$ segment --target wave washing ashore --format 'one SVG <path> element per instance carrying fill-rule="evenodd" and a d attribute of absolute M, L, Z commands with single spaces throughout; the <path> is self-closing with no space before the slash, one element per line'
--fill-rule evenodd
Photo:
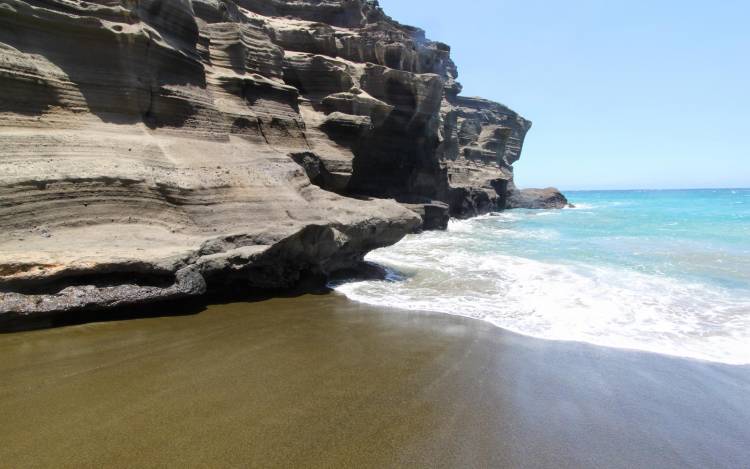
<path fill-rule="evenodd" d="M 411 236 L 395 246 L 373 252 L 366 259 L 387 267 L 391 275 L 384 281 L 366 281 L 337 285 L 336 290 L 355 300 L 369 304 L 462 315 L 484 320 L 512 331 L 544 339 L 580 341 L 599 345 L 642 350 L 732 364 L 750 364 L 750 189 L 725 190 L 635 191 L 590 191 L 567 193 L 576 208 L 559 211 L 512 211 L 465 221 L 452 221 L 447 232 L 432 232 Z"/>

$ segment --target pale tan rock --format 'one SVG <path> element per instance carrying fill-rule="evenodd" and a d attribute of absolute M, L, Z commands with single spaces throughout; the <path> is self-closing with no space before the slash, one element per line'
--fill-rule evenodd
<path fill-rule="evenodd" d="M 4 0 L 0 5 L 0 314 L 23 315 L 112 307 L 202 294 L 208 289 L 285 288 L 308 276 L 320 276 L 355 267 L 368 251 L 397 242 L 425 222 L 427 227 L 443 227 L 448 215 L 464 216 L 504 207 L 505 193 L 530 123 L 500 104 L 457 96 L 460 89 L 448 46 L 427 40 L 423 31 L 391 20 L 373 1 L 355 0 L 93 0 Z M 390 199 L 405 201 L 416 212 Z"/>

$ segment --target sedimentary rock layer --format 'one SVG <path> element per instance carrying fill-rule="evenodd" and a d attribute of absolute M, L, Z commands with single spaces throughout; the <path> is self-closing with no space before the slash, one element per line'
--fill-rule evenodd
<path fill-rule="evenodd" d="M 324 275 L 356 265 L 372 249 L 394 243 L 413 229 L 443 227 L 449 215 L 466 216 L 505 207 L 512 171 L 531 123 L 500 104 L 462 96 L 448 46 L 427 40 L 422 30 L 394 22 L 371 0 L 1 0 L 0 15 L 0 312 L 19 315 L 107 307 L 199 295 L 209 288 L 231 285 L 236 289 L 289 287 L 306 275 Z"/>

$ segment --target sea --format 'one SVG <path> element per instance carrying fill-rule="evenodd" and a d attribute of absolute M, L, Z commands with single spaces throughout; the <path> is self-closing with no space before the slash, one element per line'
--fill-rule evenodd
<path fill-rule="evenodd" d="M 558 210 L 511 210 L 470 219 L 450 221 L 448 230 L 410 235 L 396 245 L 369 253 L 367 261 L 384 266 L 389 274 L 385 280 L 342 283 L 334 286 L 336 291 L 358 302 L 407 310 L 430 311 L 472 317 L 521 334 L 544 339 L 582 342 L 604 346 L 645 351 L 735 365 L 750 364 L 750 189 L 689 190 L 579 191 L 565 193 L 575 207 Z"/>

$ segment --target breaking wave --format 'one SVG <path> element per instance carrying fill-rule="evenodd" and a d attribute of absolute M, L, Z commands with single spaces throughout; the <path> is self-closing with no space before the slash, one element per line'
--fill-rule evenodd
<path fill-rule="evenodd" d="M 750 260 L 750 253 L 739 251 L 730 256 L 709 250 L 698 254 L 676 248 L 665 258 L 659 249 L 647 249 L 644 244 L 659 244 L 648 236 L 625 239 L 610 232 L 607 238 L 602 228 L 593 230 L 601 236 L 571 231 L 578 221 L 565 218 L 578 211 L 537 212 L 513 211 L 466 221 L 452 221 L 447 232 L 433 232 L 410 236 L 396 246 L 372 252 L 367 260 L 387 267 L 390 273 L 386 280 L 344 283 L 335 287 L 337 291 L 356 301 L 374 305 L 460 315 L 483 320 L 518 333 L 545 339 L 579 341 L 605 346 L 640 350 L 733 364 L 750 364 L 750 290 L 743 281 L 748 273 L 742 266 L 726 266 L 726 259 L 742 262 Z M 637 245 L 638 253 L 618 251 L 613 247 Z M 665 219 L 664 227 L 678 226 Z"/>

